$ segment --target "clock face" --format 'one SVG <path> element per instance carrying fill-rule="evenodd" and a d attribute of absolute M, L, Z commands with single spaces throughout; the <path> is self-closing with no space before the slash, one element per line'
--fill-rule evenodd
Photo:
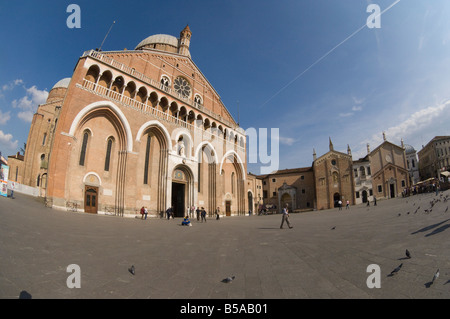
<path fill-rule="evenodd" d="M 176 92 L 180 94 L 184 97 L 189 97 L 191 93 L 191 88 L 188 81 L 186 79 L 179 77 L 175 79 L 174 84 L 174 88 Z"/>

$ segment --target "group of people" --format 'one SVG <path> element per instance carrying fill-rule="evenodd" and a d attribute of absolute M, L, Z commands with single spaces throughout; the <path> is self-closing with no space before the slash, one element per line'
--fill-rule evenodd
<path fill-rule="evenodd" d="M 282 229 L 285 221 L 289 228 L 293 228 L 289 220 L 289 215 L 288 204 L 282 209 L 282 220 L 281 224 L 280 229 Z M 193 205 L 191 210 L 197 212 L 197 220 L 200 221 L 200 215 L 201 217 L 201 221 L 203 224 L 203 220 L 206 224 L 206 210 L 202 207 L 197 207 L 197 210 Z M 189 215 L 186 215 L 183 220 L 181 224 L 183 226 L 192 226 Z M 173 207 L 169 207 L 166 211 L 167 219 L 174 218 L 174 212 Z M 148 211 L 146 207 L 142 206 L 140 213 L 142 215 L 141 219 L 147 219 Z M 215 212 L 216 216 L 216 220 L 220 220 L 220 209 L 218 206 Z"/>
<path fill-rule="evenodd" d="M 195 208 L 195 206 L 191 206 L 193 207 L 188 207 L 188 215 L 185 216 L 182 222 L 182 225 L 191 226 L 193 226 L 192 225 L 189 219 L 191 216 L 192 218 L 195 211 L 196 215 L 197 221 L 205 222 L 206 224 L 206 211 L 204 207 L 199 207 Z M 216 220 L 220 220 L 220 209 L 218 206 L 216 210 L 215 209 Z M 167 210 L 172 214 L 171 216 L 173 217 L 173 208 L 171 207 Z M 170 218 L 169 214 L 168 216 L 168 220 Z"/>

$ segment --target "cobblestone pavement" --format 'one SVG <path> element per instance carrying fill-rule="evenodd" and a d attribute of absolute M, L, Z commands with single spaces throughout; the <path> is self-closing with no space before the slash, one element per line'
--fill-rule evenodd
<path fill-rule="evenodd" d="M 180 226 L 181 220 L 150 219 L 146 220 L 69 212 L 47 208 L 37 199 L 19 194 L 13 199 L 0 197 L 0 298 L 113 298 L 242 299 L 277 298 L 285 299 L 306 298 L 450 298 L 450 213 L 447 209 L 450 202 L 443 199 L 450 194 L 449 190 L 440 196 L 429 194 L 379 201 L 377 207 L 361 205 L 342 210 L 334 209 L 290 215 L 292 229 L 280 229 L 281 215 L 226 217 L 220 220 L 208 219 L 205 224 L 194 220 L 192 227 Z M 66 269 L 71 263 L 80 266 L 80 288 L 67 288 L 67 278 L 73 274 Z M 367 288 L 368 277 L 377 273 L 367 272 L 367 267 L 373 263 L 380 267 L 380 288 Z M 233 282 L 226 284 L 220 281 L 230 275 L 236 276 Z M 393 276 L 387 276 L 401 263 L 403 268 Z M 440 269 L 440 276 L 431 284 L 436 269 Z M 135 276 L 128 271 L 131 265 L 135 265 Z M 425 212 L 437 198 L 431 212 Z M 405 249 L 410 250 L 411 258 L 406 258 Z"/>

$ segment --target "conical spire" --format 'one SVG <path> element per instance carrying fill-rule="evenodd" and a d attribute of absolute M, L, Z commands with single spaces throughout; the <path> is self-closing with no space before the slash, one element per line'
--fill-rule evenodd
<path fill-rule="evenodd" d="M 329 137 L 329 147 L 330 151 L 333 151 L 334 149 L 333 142 L 332 144 L 331 137 Z"/>

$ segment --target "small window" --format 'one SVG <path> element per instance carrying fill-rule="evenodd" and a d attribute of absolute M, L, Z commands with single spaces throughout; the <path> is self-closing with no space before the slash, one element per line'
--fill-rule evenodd
<path fill-rule="evenodd" d="M 273 192 L 273 196 L 276 196 L 278 194 L 275 192 Z"/>
<path fill-rule="evenodd" d="M 378 193 L 381 193 L 382 191 L 382 185 L 378 185 L 377 187 Z"/>
<path fill-rule="evenodd" d="M 360 193 L 358 192 L 355 193 L 357 199 L 361 198 L 360 197 Z"/>
<path fill-rule="evenodd" d="M 47 133 L 44 133 L 42 143 L 42 145 L 45 145 L 47 136 Z"/>
<path fill-rule="evenodd" d="M 274 178 L 273 177 L 272 182 L 276 182 L 276 179 Z"/>
<path fill-rule="evenodd" d="M 80 166 L 84 166 L 85 164 L 85 160 L 87 147 L 89 136 L 89 134 L 86 130 L 83 136 L 83 140 L 80 155 L 79 164 Z"/>
<path fill-rule="evenodd" d="M 109 138 L 107 143 L 107 147 L 105 159 L 105 164 L 104 169 L 105 171 L 109 171 L 110 165 L 111 156 L 111 152 L 113 144 L 113 139 L 111 138 Z"/>

